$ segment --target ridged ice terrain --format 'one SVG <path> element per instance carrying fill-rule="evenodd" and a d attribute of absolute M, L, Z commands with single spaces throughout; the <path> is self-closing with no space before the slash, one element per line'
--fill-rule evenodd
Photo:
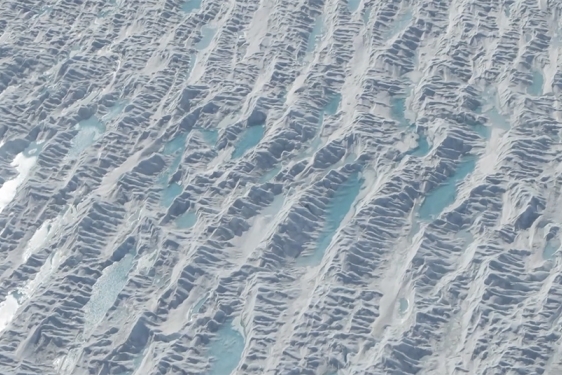
<path fill-rule="evenodd" d="M 562 260 L 560 256 L 562 215 L 562 7 L 560 0 L 368 0 L 2 0 L 0 8 L 0 375 L 126 375 L 169 374 L 250 375 L 553 374 L 562 374 Z"/>

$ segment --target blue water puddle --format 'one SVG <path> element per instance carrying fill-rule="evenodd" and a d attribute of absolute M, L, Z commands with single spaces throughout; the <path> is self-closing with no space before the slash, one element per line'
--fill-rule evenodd
<path fill-rule="evenodd" d="M 307 45 L 306 54 L 309 55 L 316 49 L 316 45 L 320 36 L 322 32 L 323 24 L 323 20 L 322 16 L 318 16 L 315 20 L 314 26 L 308 38 Z"/>
<path fill-rule="evenodd" d="M 166 144 L 163 151 L 164 155 L 171 155 L 177 152 L 181 151 L 182 153 L 185 148 L 185 145 L 187 137 L 187 133 L 182 133 Z"/>
<path fill-rule="evenodd" d="M 492 130 L 490 126 L 482 125 L 483 124 L 478 124 L 473 126 L 474 129 L 479 136 L 484 139 L 489 139 L 491 136 Z"/>
<path fill-rule="evenodd" d="M 105 125 L 101 122 L 94 116 L 93 116 L 88 119 L 80 122 L 74 128 L 78 130 L 76 135 L 73 139 L 71 143 L 71 147 L 68 152 L 68 156 L 75 157 L 85 150 L 101 137 L 106 130 Z"/>
<path fill-rule="evenodd" d="M 419 134 L 418 143 L 418 145 L 412 150 L 407 153 L 409 154 L 416 157 L 422 157 L 428 154 L 431 149 L 430 145 L 425 134 Z"/>
<path fill-rule="evenodd" d="M 249 150 L 258 145 L 265 133 L 265 125 L 257 125 L 246 128 L 241 135 L 239 140 L 237 143 L 231 156 L 234 160 L 242 156 Z"/>
<path fill-rule="evenodd" d="M 190 77 L 196 64 L 197 60 L 197 55 L 196 53 L 192 53 L 190 56 L 190 58 L 188 70 L 188 77 Z"/>
<path fill-rule="evenodd" d="M 239 363 L 244 349 L 245 344 L 244 339 L 240 332 L 233 328 L 232 323 L 227 323 L 219 329 L 217 333 L 217 337 L 210 343 L 209 353 L 214 359 L 211 365 L 211 368 L 208 374 L 211 375 L 230 375 L 235 370 Z"/>
<path fill-rule="evenodd" d="M 548 260 L 552 259 L 554 255 L 558 250 L 561 244 L 559 239 L 557 238 L 553 238 L 552 240 L 548 241 L 543 251 L 543 258 L 544 260 Z"/>
<path fill-rule="evenodd" d="M 264 174 L 260 179 L 260 183 L 266 183 L 268 182 L 278 174 L 281 170 L 282 169 L 281 166 L 276 166 L 276 167 Z"/>
<path fill-rule="evenodd" d="M 177 196 L 181 194 L 183 190 L 183 186 L 175 182 L 168 185 L 168 182 L 173 175 L 178 170 L 185 148 L 187 133 L 182 133 L 169 142 L 164 146 L 163 153 L 165 155 L 176 155 L 172 162 L 166 171 L 160 175 L 158 181 L 160 185 L 166 185 L 162 192 L 161 203 L 163 207 L 170 207 Z"/>
<path fill-rule="evenodd" d="M 413 12 L 412 10 L 408 10 L 408 11 L 401 15 L 399 15 L 395 22 L 393 24 L 391 28 L 388 32 L 386 36 L 389 39 L 399 34 L 406 29 L 407 26 L 409 25 L 413 18 Z"/>
<path fill-rule="evenodd" d="M 196 224 L 197 220 L 197 215 L 196 213 L 191 211 L 187 211 L 182 215 L 177 218 L 175 222 L 177 227 L 183 229 L 187 229 L 192 227 Z"/>
<path fill-rule="evenodd" d="M 328 206 L 326 212 L 326 220 L 323 230 L 320 235 L 320 239 L 313 253 L 309 256 L 304 256 L 297 259 L 297 264 L 301 265 L 314 266 L 320 264 L 326 250 L 330 244 L 334 236 L 339 228 L 341 223 L 352 207 L 362 187 L 363 180 L 359 178 L 359 174 L 355 173 L 343 184 L 337 189 Z"/>
<path fill-rule="evenodd" d="M 400 298 L 399 300 L 399 304 L 398 309 L 399 307 L 399 313 L 403 315 L 404 314 L 407 312 L 409 305 L 409 303 L 407 299 L 405 298 Z"/>
<path fill-rule="evenodd" d="M 436 188 L 427 195 L 420 207 L 418 213 L 421 220 L 429 220 L 434 218 L 444 210 L 448 206 L 453 203 L 456 197 L 457 184 L 466 178 L 474 169 L 476 165 L 476 159 L 472 157 L 461 163 L 454 175 L 443 184 Z"/>
<path fill-rule="evenodd" d="M 371 7 L 366 7 L 364 10 L 362 17 L 364 24 L 367 25 L 369 21 L 370 17 L 371 9 Z"/>
<path fill-rule="evenodd" d="M 533 74 L 532 79 L 532 83 L 527 90 L 529 94 L 534 96 L 538 96 L 542 95 L 543 92 L 544 78 L 541 72 L 537 71 L 534 71 Z"/>
<path fill-rule="evenodd" d="M 112 120 L 121 114 L 126 106 L 127 105 L 127 101 L 118 101 L 114 106 L 110 107 L 108 113 L 107 113 L 100 119 L 104 122 L 107 122 Z"/>
<path fill-rule="evenodd" d="M 348 10 L 352 13 L 356 11 L 359 7 L 361 2 L 361 0 L 348 0 L 347 5 Z"/>
<path fill-rule="evenodd" d="M 319 135 L 315 137 L 308 151 L 304 151 L 303 155 L 308 156 L 313 154 L 319 149 L 322 144 L 322 141 L 319 136 L 321 132 L 325 116 L 332 116 L 336 114 L 342 99 L 341 94 L 337 93 L 331 97 L 331 98 L 322 109 L 320 113 L 319 120 Z"/>
<path fill-rule="evenodd" d="M 501 114 L 499 112 L 495 106 L 486 113 L 492 124 L 492 126 L 503 130 L 509 130 L 511 126 L 510 125 L 509 121 Z"/>
<path fill-rule="evenodd" d="M 339 94 L 334 95 L 330 100 L 324 107 L 322 111 L 325 115 L 331 116 L 336 114 L 337 112 L 342 99 L 341 94 L 337 93 Z"/>
<path fill-rule="evenodd" d="M 203 50 L 208 47 L 211 43 L 214 37 L 217 30 L 218 29 L 208 26 L 203 26 L 201 30 L 202 38 L 197 44 L 196 42 L 195 48 L 199 51 Z"/>
<path fill-rule="evenodd" d="M 188 0 L 182 4 L 181 9 L 183 12 L 187 13 L 191 13 L 201 8 L 201 0 Z"/>
<path fill-rule="evenodd" d="M 178 184 L 174 182 L 166 187 L 163 192 L 162 195 L 161 202 L 162 206 L 166 207 L 170 207 L 173 202 L 177 196 L 181 194 L 183 190 L 183 186 Z"/>
<path fill-rule="evenodd" d="M 84 330 L 86 336 L 89 336 L 96 326 L 102 322 L 105 316 L 116 300 L 119 294 L 126 284 L 128 279 L 129 273 L 133 267 L 134 254 L 127 254 L 118 262 L 112 264 L 103 270 L 102 274 L 92 288 L 92 295 L 84 308 L 85 316 L 84 314 L 85 325 Z"/>

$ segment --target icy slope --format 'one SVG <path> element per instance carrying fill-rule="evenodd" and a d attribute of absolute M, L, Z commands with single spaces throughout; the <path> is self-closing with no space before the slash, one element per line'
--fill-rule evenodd
<path fill-rule="evenodd" d="M 322 374 L 561 374 L 562 263 L 559 258 L 562 189 L 562 4 L 557 1 L 307 1 L 293 0 L 231 1 L 202 0 L 5 0 L 0 3 L 0 369 L 0 374 L 117 375 L 174 374 Z"/>

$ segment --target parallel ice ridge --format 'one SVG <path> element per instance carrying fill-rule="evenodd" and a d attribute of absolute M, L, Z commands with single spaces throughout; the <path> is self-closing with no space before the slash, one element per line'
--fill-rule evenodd
<path fill-rule="evenodd" d="M 279 1 L 155 0 L 4 0 L 0 10 L 0 374 L 219 374 L 562 374 L 562 263 L 559 257 L 562 189 L 562 4 L 555 0 L 503 1 Z"/>

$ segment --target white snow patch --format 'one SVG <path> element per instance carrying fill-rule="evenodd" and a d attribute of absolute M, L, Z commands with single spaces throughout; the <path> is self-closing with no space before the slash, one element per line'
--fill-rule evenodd
<path fill-rule="evenodd" d="M 16 196 L 18 187 L 26 180 L 37 160 L 37 157 L 34 152 L 30 152 L 28 157 L 23 154 L 25 153 L 19 153 L 10 165 L 15 168 L 19 175 L 13 179 L 5 182 L 0 189 L 0 212 L 2 212 L 5 207 L 10 204 L 15 197 Z"/>

